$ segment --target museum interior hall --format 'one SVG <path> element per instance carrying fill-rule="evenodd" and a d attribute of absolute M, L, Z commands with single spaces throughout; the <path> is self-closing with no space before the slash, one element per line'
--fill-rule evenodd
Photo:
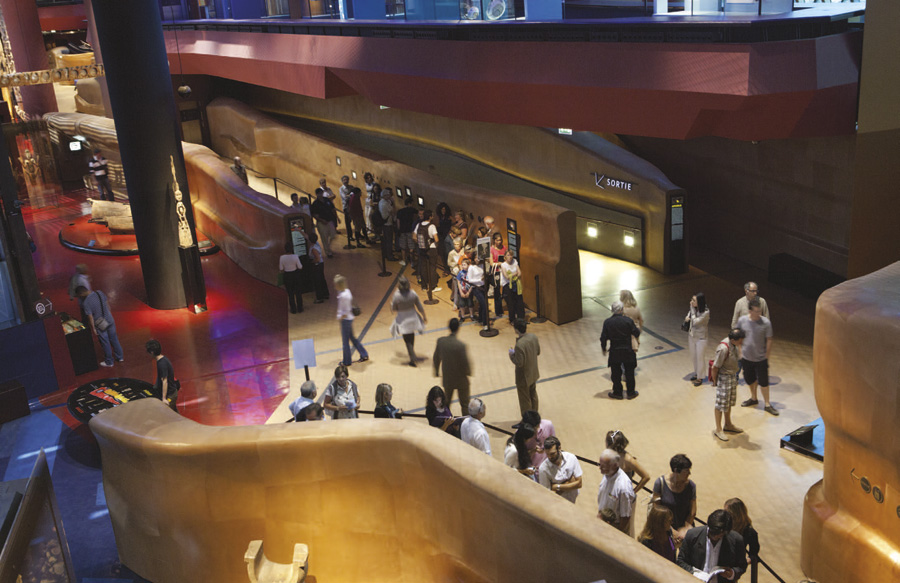
<path fill-rule="evenodd" d="M 566 0 L 551 7 L 539 0 L 270 0 L 0 1 L 3 149 L 0 189 L 0 581 L 87 583 L 453 581 L 689 582 L 721 568 L 748 583 L 816 583 L 900 579 L 900 229 L 896 201 L 900 150 L 899 3 L 764 0 Z M 621 473 L 608 473 L 609 442 L 618 436 Z M 728 521 L 721 547 L 712 544 L 724 515 Z M 747 510 L 719 513 L 737 497 Z M 686 526 L 653 520 L 667 512 Z"/>

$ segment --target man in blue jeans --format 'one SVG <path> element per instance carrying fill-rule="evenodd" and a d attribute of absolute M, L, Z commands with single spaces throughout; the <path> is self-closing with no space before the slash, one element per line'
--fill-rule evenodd
<path fill-rule="evenodd" d="M 123 350 L 117 337 L 115 321 L 109 309 L 107 297 L 102 291 L 89 291 L 85 286 L 79 286 L 76 290 L 76 296 L 82 300 L 82 306 L 88 321 L 87 323 L 99 340 L 105 356 L 105 360 L 99 364 L 104 367 L 113 367 L 113 355 L 118 362 L 124 362 Z"/>

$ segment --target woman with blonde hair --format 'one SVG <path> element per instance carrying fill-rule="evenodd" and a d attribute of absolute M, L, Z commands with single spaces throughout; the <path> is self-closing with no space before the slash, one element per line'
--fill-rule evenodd
<path fill-rule="evenodd" d="M 343 351 L 343 357 L 342 364 L 349 367 L 352 363 L 352 359 L 350 346 L 351 342 L 360 355 L 359 363 L 370 360 L 367 351 L 353 333 L 353 322 L 359 309 L 354 306 L 352 294 L 348 288 L 347 279 L 342 275 L 336 274 L 333 281 L 337 294 L 338 305 L 337 310 L 337 318 L 340 322 Z"/>
<path fill-rule="evenodd" d="M 639 482 L 633 487 L 636 495 L 649 481 L 650 475 L 637 460 L 636 458 L 626 451 L 629 442 L 622 432 L 617 430 L 613 430 L 606 433 L 606 447 L 618 453 L 621 458 L 621 468 L 632 481 L 636 473 L 639 477 Z"/>
<path fill-rule="evenodd" d="M 620 290 L 619 301 L 623 302 L 624 308 L 623 313 L 634 322 L 638 330 L 642 332 L 644 323 L 640 309 L 638 308 L 636 300 L 630 290 Z M 632 347 L 635 352 L 638 351 L 640 342 L 637 337 L 632 336 Z"/>
<path fill-rule="evenodd" d="M 731 498 L 725 502 L 724 509 L 732 515 L 733 521 L 732 530 L 743 537 L 751 570 L 755 570 L 759 557 L 759 553 L 760 547 L 758 533 L 752 526 L 752 522 L 749 516 L 747 508 L 744 502 L 738 498 Z"/>
<path fill-rule="evenodd" d="M 381 383 L 376 387 L 375 396 L 376 406 L 374 410 L 374 418 L 385 418 L 398 419 L 402 418 L 403 410 L 393 406 L 391 402 L 392 396 L 392 386 L 385 383 Z"/>
<path fill-rule="evenodd" d="M 676 549 L 671 530 L 673 518 L 672 511 L 667 507 L 657 504 L 653 504 L 650 509 L 643 529 L 638 537 L 638 541 L 658 554 L 674 563 L 676 559 Z"/>

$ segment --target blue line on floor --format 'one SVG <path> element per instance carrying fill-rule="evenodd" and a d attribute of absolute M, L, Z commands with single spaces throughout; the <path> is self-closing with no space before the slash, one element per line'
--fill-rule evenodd
<path fill-rule="evenodd" d="M 537 384 L 554 381 L 607 368 L 606 364 L 561 374 L 556 376 L 538 380 Z M 500 393 L 516 389 L 515 385 L 511 386 L 471 395 L 471 397 L 483 397 Z M 680 346 L 672 349 L 643 356 L 638 358 L 638 361 L 656 357 L 684 350 Z M 426 409 L 423 407 L 411 410 L 405 412 L 412 413 L 417 413 L 422 412 Z"/>
<path fill-rule="evenodd" d="M 374 322 L 378 314 L 392 294 L 394 287 L 396 286 L 399 279 L 403 274 L 407 266 L 403 265 L 389 287 L 378 306 L 373 312 L 358 338 L 362 343 L 362 340 Z"/>
<path fill-rule="evenodd" d="M 423 331 L 420 335 L 424 335 L 442 332 L 448 332 L 448 328 L 437 328 Z M 367 343 L 369 346 L 376 344 L 394 341 L 397 339 L 390 337 L 385 338 Z M 315 353 L 317 356 L 337 352 L 341 352 L 343 348 L 336 348 Z M 461 323 L 461 327 L 477 324 L 474 322 L 469 322 L 465 323 Z"/>
<path fill-rule="evenodd" d="M 670 345 L 671 346 L 679 350 L 683 350 L 685 348 L 678 344 L 654 332 L 650 329 L 645 327 L 640 330 L 642 335 L 646 333 L 655 338 Z M 590 299 L 605 309 L 610 310 L 610 307 L 606 305 L 597 298 L 592 296 Z"/>

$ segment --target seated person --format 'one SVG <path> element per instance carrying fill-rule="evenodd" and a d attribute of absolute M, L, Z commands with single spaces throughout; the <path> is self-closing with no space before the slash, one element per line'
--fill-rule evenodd
<path fill-rule="evenodd" d="M 722 508 L 709 515 L 706 526 L 700 526 L 690 529 L 685 536 L 677 558 L 677 564 L 690 573 L 703 573 L 710 574 L 723 570 L 712 578 L 708 581 L 737 581 L 747 568 L 747 560 L 743 539 L 740 534 L 732 531 L 733 521 L 731 514 Z"/>

